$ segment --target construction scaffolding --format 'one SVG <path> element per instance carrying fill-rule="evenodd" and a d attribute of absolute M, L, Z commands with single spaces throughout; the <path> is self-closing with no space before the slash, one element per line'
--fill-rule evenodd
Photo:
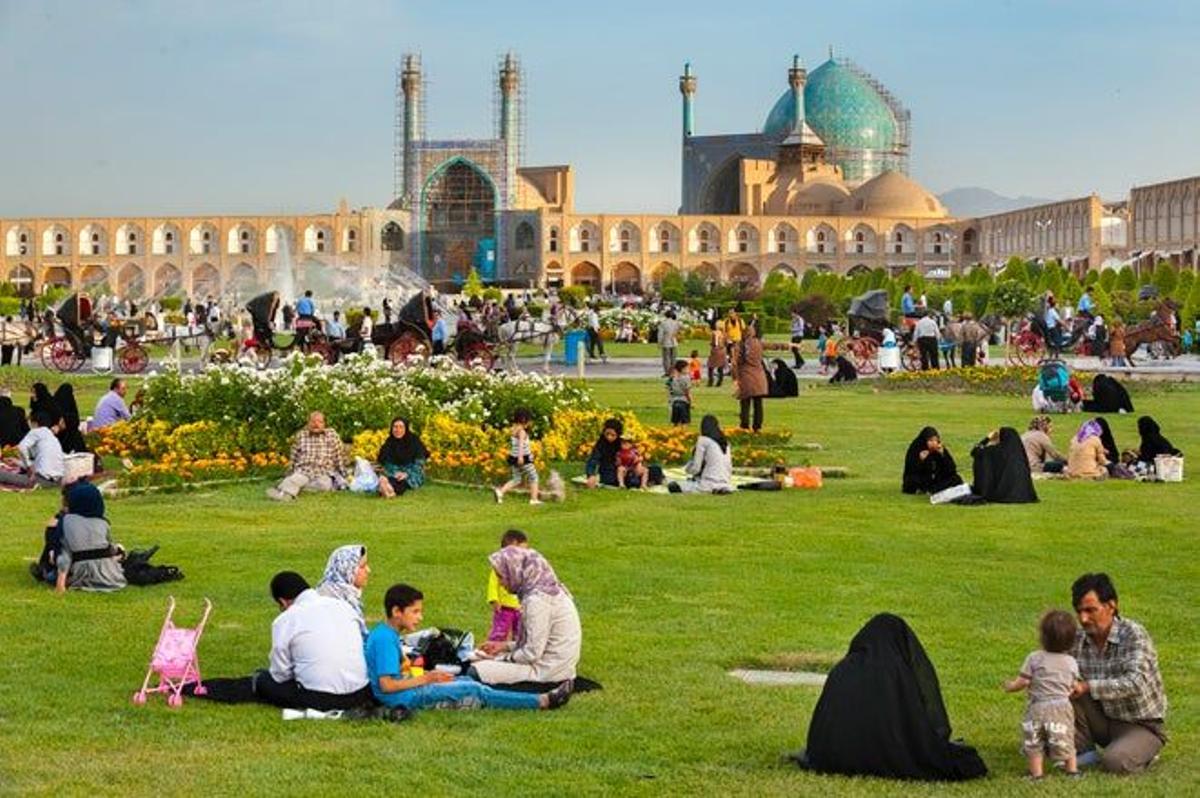
<path fill-rule="evenodd" d="M 847 68 L 875 90 L 891 111 L 895 121 L 895 135 L 890 147 L 885 151 L 870 153 L 882 159 L 882 170 L 895 170 L 907 175 L 909 171 L 909 164 L 911 140 L 911 113 L 889 89 L 871 74 L 848 58 L 839 57 L 834 59 L 836 63 Z M 848 151 L 843 156 L 851 155 Z"/>
<path fill-rule="evenodd" d="M 394 150 L 393 154 L 394 168 L 393 208 L 410 208 L 414 200 L 417 186 L 416 181 L 418 168 L 416 150 L 426 137 L 425 121 L 426 117 L 426 85 L 419 53 L 404 54 L 401 64 L 396 70 L 395 95 Z"/>

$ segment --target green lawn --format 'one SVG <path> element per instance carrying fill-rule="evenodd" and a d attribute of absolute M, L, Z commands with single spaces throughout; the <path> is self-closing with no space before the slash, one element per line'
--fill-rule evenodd
<path fill-rule="evenodd" d="M 1181 485 L 1038 483 L 1043 502 L 1027 506 L 937 507 L 897 492 L 903 449 L 919 427 L 933 422 L 963 466 L 972 442 L 997 425 L 1024 427 L 1030 413 L 1026 399 L 878 392 L 869 385 L 840 391 L 825 385 L 806 388 L 798 400 L 768 402 L 767 425 L 792 427 L 796 442 L 820 441 L 824 452 L 795 452 L 795 460 L 849 466 L 853 475 L 815 492 L 674 497 L 611 492 L 573 493 L 565 506 L 493 505 L 485 492 L 433 485 L 390 504 L 350 495 L 306 497 L 293 506 L 269 503 L 258 486 L 110 501 L 115 536 L 128 546 L 162 544 L 161 558 L 184 569 L 185 582 L 109 595 L 56 595 L 33 584 L 25 569 L 58 498 L 50 491 L 0 495 L 0 592 L 0 792 L 87 794 L 448 794 L 931 795 L 960 794 L 1185 795 L 1200 781 L 1195 751 L 1200 740 L 1200 638 L 1194 628 L 1200 581 L 1193 481 Z M 180 599 L 180 622 L 192 623 L 206 595 L 216 606 L 200 652 L 206 675 L 241 675 L 265 663 L 273 610 L 265 585 L 274 571 L 289 567 L 318 578 L 329 550 L 349 541 L 368 545 L 373 569 L 365 604 L 376 618 L 387 585 L 405 580 L 425 590 L 427 622 L 487 630 L 486 558 L 507 526 L 523 527 L 576 594 L 586 635 L 582 673 L 606 685 L 556 713 L 426 712 L 407 725 L 284 722 L 269 708 L 214 706 L 191 700 L 179 711 L 128 702 L 143 675 L 170 592 Z M 1024 762 L 1017 752 L 1022 699 L 999 690 L 1036 643 L 1035 622 L 1044 608 L 1068 605 L 1070 583 L 1079 573 L 1100 568 L 1114 575 L 1126 614 L 1144 623 L 1157 641 L 1170 702 L 1170 743 L 1150 774 L 1126 781 L 1091 773 L 1081 786 L 1056 777 L 1034 788 L 1021 782 Z M 820 660 L 836 659 L 868 616 L 886 609 L 909 619 L 938 670 L 955 734 L 978 746 L 993 775 L 983 782 L 946 787 L 815 777 L 784 764 L 783 754 L 803 746 L 816 689 L 748 687 L 725 674 L 735 664 L 789 654 Z M 1193 389 L 1146 392 L 1134 383 L 1134 399 L 1184 451 L 1200 451 L 1200 393 Z M 667 420 L 661 385 L 651 381 L 595 383 L 601 401 L 632 407 L 651 421 Z M 714 410 L 727 422 L 736 417 L 728 389 L 700 389 L 695 416 Z M 1135 445 L 1134 417 L 1111 418 L 1119 445 Z M 91 379 L 82 393 L 93 402 L 102 381 Z M 1070 424 L 1065 418 L 1054 436 L 1064 447 Z"/>

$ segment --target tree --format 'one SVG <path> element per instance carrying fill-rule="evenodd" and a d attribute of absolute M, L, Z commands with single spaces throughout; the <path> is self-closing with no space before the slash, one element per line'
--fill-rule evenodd
<path fill-rule="evenodd" d="M 761 290 L 760 297 L 764 310 L 769 316 L 780 318 L 788 316 L 792 308 L 801 298 L 800 288 L 795 279 L 787 273 L 780 271 L 775 271 L 769 274 Z"/>
<path fill-rule="evenodd" d="M 660 286 L 660 292 L 663 299 L 668 302 L 677 303 L 683 303 L 688 294 L 687 287 L 683 276 L 677 268 L 672 267 L 667 269 L 662 278 Z"/>
<path fill-rule="evenodd" d="M 469 272 L 461 292 L 470 299 L 481 298 L 484 292 L 484 285 L 477 270 L 472 267 Z"/>
<path fill-rule="evenodd" d="M 1174 266 L 1165 260 L 1158 262 L 1152 278 L 1152 282 L 1159 290 L 1160 296 L 1165 297 L 1170 296 L 1173 292 L 1178 282 L 1178 273 Z"/>
<path fill-rule="evenodd" d="M 1073 304 L 1077 302 L 1083 293 L 1083 287 L 1077 278 L 1072 273 L 1066 277 L 1063 284 L 1062 293 L 1063 299 Z"/>
<path fill-rule="evenodd" d="M 1025 262 L 1017 256 L 1012 256 L 1006 263 L 1003 271 L 1000 276 L 1000 280 L 1014 280 L 1020 282 L 1028 282 L 1029 278 L 1028 271 Z"/>
<path fill-rule="evenodd" d="M 1194 329 L 1195 323 L 1198 316 L 1200 316 L 1200 279 L 1193 279 L 1192 283 L 1181 313 L 1181 324 L 1187 329 Z"/>
<path fill-rule="evenodd" d="M 1086 273 L 1083 282 L 1084 287 L 1095 285 L 1100 279 L 1100 273 L 1094 269 L 1089 269 Z"/>
<path fill-rule="evenodd" d="M 1134 291 L 1137 287 L 1137 282 L 1136 277 L 1131 267 L 1127 265 L 1121 268 L 1117 276 L 1115 289 L 1125 291 Z"/>
<path fill-rule="evenodd" d="M 1117 275 L 1117 270 L 1109 268 L 1102 270 L 1099 280 L 1099 284 L 1103 287 L 1105 291 L 1111 292 L 1116 287 Z"/>
<path fill-rule="evenodd" d="M 1111 325 L 1115 317 L 1115 313 L 1112 298 L 1102 283 L 1093 286 L 1093 291 L 1092 295 L 1095 303 L 1097 313 L 1105 319 L 1107 323 Z"/>
<path fill-rule="evenodd" d="M 1012 280 L 1003 280 L 991 293 L 988 309 L 1005 320 L 1021 317 L 1032 309 L 1034 302 L 1034 295 L 1032 289 L 1023 282 Z"/>

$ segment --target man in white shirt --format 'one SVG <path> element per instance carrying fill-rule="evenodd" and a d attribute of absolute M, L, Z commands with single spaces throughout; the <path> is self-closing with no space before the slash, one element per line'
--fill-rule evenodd
<path fill-rule="evenodd" d="M 939 369 L 938 353 L 939 349 L 939 330 L 936 322 L 931 315 L 925 315 L 917 322 L 914 329 L 914 336 L 921 358 L 922 370 Z"/>
<path fill-rule="evenodd" d="M 18 444 L 20 459 L 19 470 L 0 468 L 0 485 L 10 485 L 25 489 L 36 487 L 56 487 L 61 484 L 65 471 L 65 464 L 63 450 L 56 436 L 62 422 L 52 420 L 43 412 L 39 411 L 30 417 L 31 429 Z"/>
<path fill-rule="evenodd" d="M 285 571 L 275 575 L 271 582 L 271 594 L 282 611 L 272 624 L 272 644 L 269 670 L 257 672 L 253 678 L 253 693 L 259 701 L 286 708 L 312 709 L 326 711 L 359 707 L 372 704 L 363 649 L 363 639 L 355 612 L 343 601 L 318 594 L 299 573 Z"/>
<path fill-rule="evenodd" d="M 586 330 L 587 336 L 588 358 L 592 360 L 596 359 L 598 353 L 603 362 L 607 362 L 607 359 L 601 335 L 601 326 L 599 316 L 595 304 L 589 304 L 587 312 L 587 326 Z"/>

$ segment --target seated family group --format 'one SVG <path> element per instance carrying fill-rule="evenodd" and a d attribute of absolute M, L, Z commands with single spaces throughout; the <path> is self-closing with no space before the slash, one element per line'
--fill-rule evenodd
<path fill-rule="evenodd" d="M 342 546 L 333 552 L 315 589 L 297 572 L 283 571 L 272 577 L 269 590 L 281 613 L 273 623 L 269 667 L 243 679 L 206 679 L 204 697 L 223 702 L 257 701 L 285 708 L 325 711 L 352 710 L 363 717 L 385 716 L 398 720 L 421 708 L 557 709 L 568 702 L 573 689 L 582 643 L 580 620 L 571 594 L 542 555 L 527 545 L 525 534 L 511 529 L 488 560 L 494 577 L 495 617 L 489 641 L 469 655 L 469 662 L 426 668 L 414 649 L 423 636 L 424 594 L 407 584 L 392 584 L 383 596 L 383 620 L 368 631 L 361 597 L 371 573 L 366 550 L 362 545 Z"/>

